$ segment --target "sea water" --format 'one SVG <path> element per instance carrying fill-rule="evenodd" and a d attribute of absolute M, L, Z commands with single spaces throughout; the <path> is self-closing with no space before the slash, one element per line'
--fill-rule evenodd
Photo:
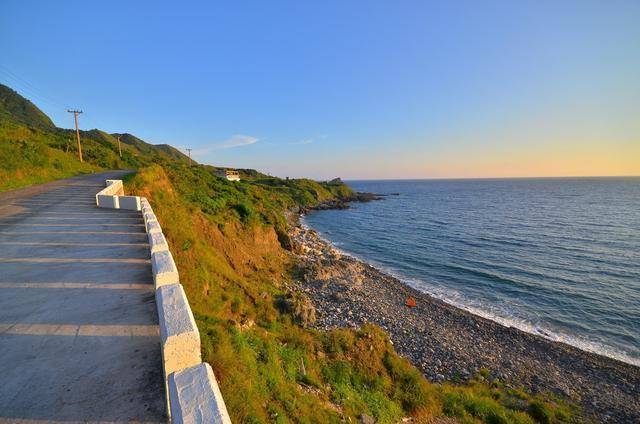
<path fill-rule="evenodd" d="M 313 212 L 305 218 L 305 222 L 342 250 L 390 273 L 416 288 L 450 303 L 492 320 L 590 351 L 640 365 L 640 177 L 624 178 L 584 178 L 350 181 L 349 185 L 357 191 L 385 194 L 385 200 L 352 204 L 350 209 Z"/>

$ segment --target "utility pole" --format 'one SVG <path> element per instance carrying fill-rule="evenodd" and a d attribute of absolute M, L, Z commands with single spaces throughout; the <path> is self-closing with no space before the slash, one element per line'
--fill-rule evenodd
<path fill-rule="evenodd" d="M 190 167 L 192 166 L 191 151 L 193 150 L 190 148 L 186 148 L 186 149 L 188 152 L 189 159 L 189 163 Z"/>
<path fill-rule="evenodd" d="M 119 136 L 117 137 L 118 143 L 119 154 L 120 158 L 122 158 L 121 143 L 121 139 L 120 141 L 121 136 Z"/>
<path fill-rule="evenodd" d="M 67 112 L 75 114 L 74 115 L 76 132 L 77 138 L 78 150 L 79 158 L 80 162 L 84 162 L 83 161 L 81 146 L 80 137 L 78 125 L 78 115 L 84 112 L 77 110 L 67 110 Z"/>

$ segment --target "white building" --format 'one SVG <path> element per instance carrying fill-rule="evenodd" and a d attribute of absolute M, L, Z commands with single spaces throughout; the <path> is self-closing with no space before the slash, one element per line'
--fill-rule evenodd
<path fill-rule="evenodd" d="M 218 170 L 215 174 L 230 181 L 240 181 L 240 176 L 238 171 L 234 170 L 222 169 L 224 170 Z"/>

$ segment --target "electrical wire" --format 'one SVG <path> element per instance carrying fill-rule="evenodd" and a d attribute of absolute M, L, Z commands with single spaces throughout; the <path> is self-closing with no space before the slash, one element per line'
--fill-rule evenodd
<path fill-rule="evenodd" d="M 64 102 L 46 93 L 22 77 L 18 75 L 2 64 L 0 64 L 0 74 L 3 74 L 7 80 L 12 80 L 14 84 L 10 84 L 16 87 L 20 87 L 20 91 L 25 94 L 31 99 L 40 104 L 45 103 L 53 109 L 68 111 L 70 107 L 64 105 Z M 100 123 L 92 116 L 87 116 L 85 111 L 80 121 L 86 125 L 81 125 L 88 129 L 97 129 L 101 127 Z"/>

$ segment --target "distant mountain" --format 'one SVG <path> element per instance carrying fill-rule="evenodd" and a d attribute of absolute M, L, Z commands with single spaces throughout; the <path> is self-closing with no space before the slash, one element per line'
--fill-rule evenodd
<path fill-rule="evenodd" d="M 104 145 L 116 145 L 117 139 L 110 134 L 98 129 L 88 130 L 82 131 L 82 136 L 93 140 L 99 142 Z"/>
<path fill-rule="evenodd" d="M 34 128 L 48 130 L 52 130 L 56 128 L 54 124 L 49 117 L 30 101 L 22 96 L 12 89 L 4 85 L 0 84 L 0 119 L 7 119 Z"/>
<path fill-rule="evenodd" d="M 170 145 L 166 144 L 159 144 L 154 146 L 155 148 L 163 152 L 174 159 L 184 161 L 189 161 L 189 157 L 183 153 L 176 148 Z M 192 161 L 195 165 L 196 162 L 193 159 Z"/>
<path fill-rule="evenodd" d="M 184 154 L 172 146 L 165 144 L 154 145 L 146 142 L 131 134 L 127 133 L 114 133 L 110 135 L 115 139 L 120 135 L 121 142 L 137 149 L 141 154 L 155 154 L 160 153 L 172 159 L 182 161 L 187 161 L 189 160 L 188 156 Z"/>

